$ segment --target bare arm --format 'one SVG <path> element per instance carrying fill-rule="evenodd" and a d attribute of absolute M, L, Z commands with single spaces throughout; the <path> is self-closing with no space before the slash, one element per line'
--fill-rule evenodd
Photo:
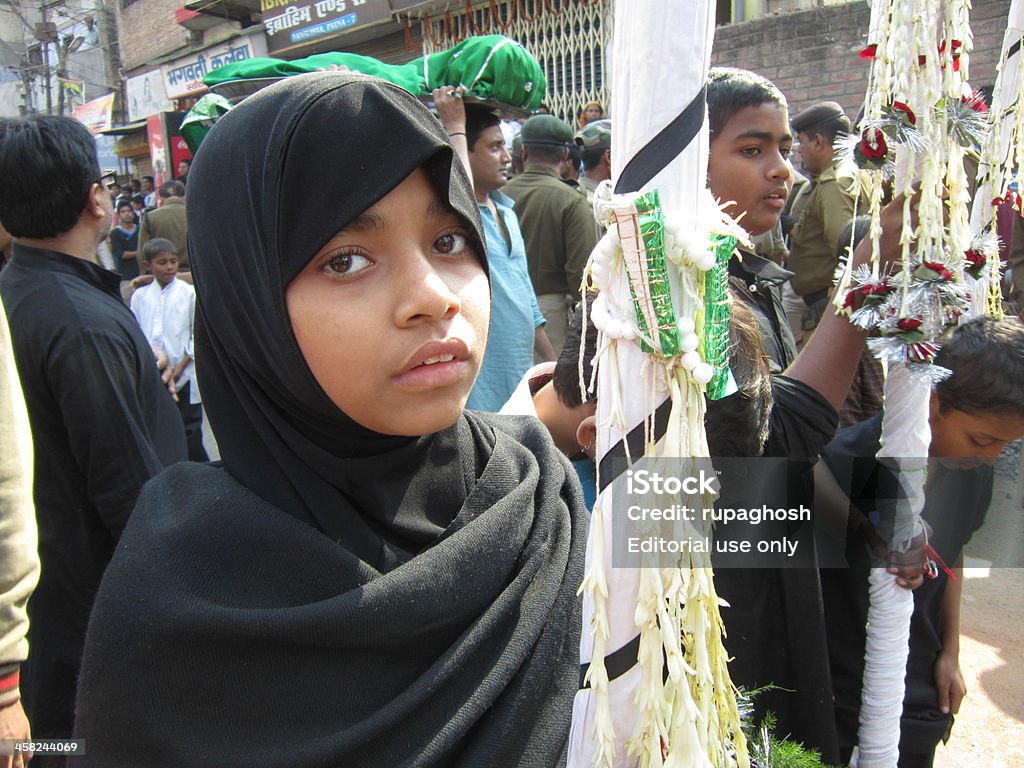
<path fill-rule="evenodd" d="M 854 326 L 844 317 L 837 316 L 831 303 L 816 330 L 796 359 L 785 372 L 786 376 L 800 381 L 817 391 L 838 411 L 844 402 L 853 380 L 864 345 L 867 333 Z M 883 208 L 881 216 L 883 232 L 880 244 L 880 253 L 883 264 L 892 263 L 899 255 L 904 199 L 901 195 Z M 853 257 L 855 265 L 869 263 L 871 254 L 871 241 L 865 237 L 857 246 Z"/>
<path fill-rule="evenodd" d="M 471 179 L 472 175 L 469 160 L 469 150 L 466 132 L 466 121 L 465 106 L 462 99 L 465 89 L 461 87 L 444 86 L 433 91 L 433 98 L 438 117 L 451 140 L 456 154 L 460 159 Z"/>
<path fill-rule="evenodd" d="M 961 554 L 953 570 L 957 578 L 949 578 L 940 608 L 942 649 L 936 661 L 934 672 L 940 708 L 943 713 L 957 714 L 961 703 L 966 694 L 966 689 L 959 663 L 959 634 L 963 573 L 963 555 Z"/>
<path fill-rule="evenodd" d="M 538 326 L 535 331 L 535 354 L 542 362 L 553 361 L 558 358 L 545 330 L 544 326 Z"/>

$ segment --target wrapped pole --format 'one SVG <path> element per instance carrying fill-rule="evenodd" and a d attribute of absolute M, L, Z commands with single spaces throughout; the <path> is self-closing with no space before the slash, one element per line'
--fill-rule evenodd
<path fill-rule="evenodd" d="M 650 555 L 629 567 L 615 566 L 616 518 L 624 515 L 613 488 L 632 461 L 653 461 L 694 471 L 699 457 L 708 456 L 703 421 L 705 391 L 723 388 L 728 318 L 725 292 L 726 264 L 736 242 L 706 188 L 708 145 L 704 91 L 714 30 L 714 5 L 707 0 L 662 0 L 641 4 L 617 0 L 612 58 L 613 182 L 598 190 L 597 214 L 610 227 L 589 261 L 585 280 L 601 292 L 591 311 L 599 332 L 596 383 L 598 398 L 598 493 L 587 550 L 587 572 L 583 586 L 584 630 L 581 645 L 581 688 L 575 701 L 568 765 L 577 768 L 593 766 L 686 766 L 716 768 L 749 765 L 722 641 L 722 628 L 708 555 L 693 554 L 669 561 Z M 703 506 L 711 501 L 699 495 L 683 498 Z M 657 51 L 659 66 L 652 66 L 650 51 Z"/>

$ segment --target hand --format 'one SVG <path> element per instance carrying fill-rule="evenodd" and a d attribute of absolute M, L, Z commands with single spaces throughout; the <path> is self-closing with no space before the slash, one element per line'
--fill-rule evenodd
<path fill-rule="evenodd" d="M 432 91 L 435 107 L 439 119 L 448 134 L 457 133 L 466 133 L 466 118 L 465 107 L 462 96 L 467 90 L 462 87 L 445 86 Z"/>
<path fill-rule="evenodd" d="M 27 741 L 31 739 L 31 733 L 30 726 L 20 701 L 16 702 L 0 709 L 0 739 L 5 740 Z M 11 756 L 0 756 L 0 768 L 25 768 L 31 756 L 19 754 Z"/>
<path fill-rule="evenodd" d="M 905 552 L 891 551 L 889 544 L 880 537 L 871 525 L 866 525 L 865 534 L 876 558 L 880 558 L 886 565 L 888 573 L 897 576 L 896 582 L 901 588 L 913 590 L 921 586 L 924 580 L 925 567 L 927 560 L 925 548 L 930 532 L 930 528 L 913 539 L 910 546 Z"/>
<path fill-rule="evenodd" d="M 152 346 L 153 351 L 157 367 L 161 373 L 161 377 L 163 381 L 175 402 L 178 401 L 175 383 L 176 378 L 174 374 L 175 369 L 169 364 L 169 359 L 165 351 L 161 347 Z"/>
<path fill-rule="evenodd" d="M 934 668 L 935 681 L 938 692 L 938 701 L 940 709 L 944 714 L 957 714 L 962 701 L 966 694 L 966 688 L 958 661 L 958 654 L 943 650 L 939 655 Z"/>

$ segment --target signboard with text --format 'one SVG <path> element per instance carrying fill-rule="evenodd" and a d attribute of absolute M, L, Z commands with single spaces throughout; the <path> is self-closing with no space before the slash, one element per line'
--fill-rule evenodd
<path fill-rule="evenodd" d="M 180 99 L 205 90 L 202 80 L 209 72 L 224 65 L 256 57 L 267 56 L 267 44 L 263 35 L 244 36 L 173 61 L 162 66 L 163 88 L 168 99 Z"/>
<path fill-rule="evenodd" d="M 100 131 L 110 128 L 112 124 L 112 113 L 114 104 L 115 94 L 111 93 L 102 97 L 73 108 L 72 115 L 76 120 L 83 124 L 95 135 Z"/>
<path fill-rule="evenodd" d="M 388 0 L 260 0 L 269 52 L 275 53 L 307 43 L 324 39 L 368 25 L 389 19 L 391 15 L 391 8 Z"/>

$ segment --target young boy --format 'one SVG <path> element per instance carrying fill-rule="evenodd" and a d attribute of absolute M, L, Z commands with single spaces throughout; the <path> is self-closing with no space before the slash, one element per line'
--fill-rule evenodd
<path fill-rule="evenodd" d="M 769 232 L 779 220 L 793 183 L 793 173 L 789 160 L 793 139 L 789 124 L 787 102 L 781 91 L 765 78 L 745 70 L 729 68 L 712 68 L 708 74 L 707 97 L 710 138 L 708 184 L 714 196 L 727 206 L 725 210 L 753 237 Z M 792 274 L 772 262 L 749 251 L 741 251 L 741 259 L 730 261 L 730 283 L 737 296 L 752 309 L 761 332 L 773 374 L 785 370 L 796 357 L 796 344 L 787 322 L 781 299 L 781 287 Z"/>
<path fill-rule="evenodd" d="M 923 516 L 931 528 L 929 543 L 955 574 L 955 578 L 941 571 L 915 591 L 900 738 L 900 768 L 931 768 L 938 741 L 947 739 L 965 690 L 958 662 L 960 597 L 963 574 L 963 548 L 983 523 L 993 494 L 993 464 L 1007 443 L 1024 436 L 1024 326 L 1015 320 L 975 319 L 954 330 L 935 361 L 954 372 L 932 389 L 929 421 L 931 436 Z M 853 567 L 820 571 L 835 699 L 835 713 L 843 759 L 847 759 L 857 739 L 863 672 L 868 593 L 866 549 L 847 547 Z M 888 479 L 875 459 L 880 441 L 882 414 L 841 431 L 823 453 L 823 459 L 846 495 L 844 502 L 871 518 Z"/>
<path fill-rule="evenodd" d="M 115 268 L 121 275 L 124 280 L 129 280 L 137 276 L 139 271 L 137 256 L 139 233 L 134 210 L 132 204 L 123 199 L 116 207 L 117 215 L 117 224 L 111 230 L 108 237 L 109 247 L 114 260 Z"/>
<path fill-rule="evenodd" d="M 185 429 L 189 460 L 205 462 L 209 460 L 202 442 L 202 409 L 200 395 L 195 382 L 193 359 L 193 330 L 195 306 L 195 292 L 192 286 L 176 278 L 178 271 L 178 260 L 174 243 L 162 237 L 147 240 L 142 248 L 144 265 L 154 276 L 154 280 L 136 291 L 131 298 L 131 308 L 151 345 L 164 351 L 168 356 L 177 390 L 178 406 Z"/>

